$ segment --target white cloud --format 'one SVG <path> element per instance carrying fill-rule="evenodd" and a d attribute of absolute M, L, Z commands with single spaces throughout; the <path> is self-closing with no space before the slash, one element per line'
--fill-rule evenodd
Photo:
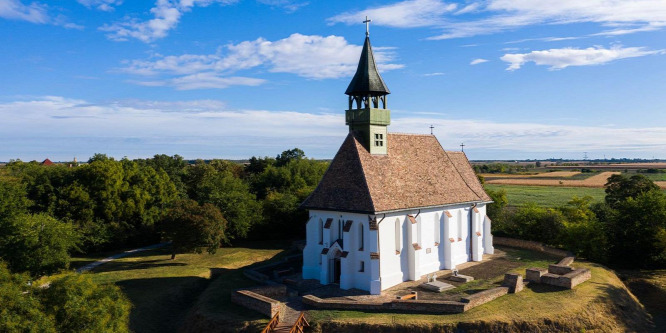
<path fill-rule="evenodd" d="M 75 155 L 82 159 L 98 152 L 107 153 L 113 156 L 144 157 L 158 153 L 179 154 L 189 158 L 246 158 L 253 155 L 270 156 L 294 147 L 302 148 L 312 157 L 331 159 L 347 132 L 343 112 L 332 114 L 303 113 L 287 111 L 247 110 L 229 110 L 223 102 L 212 100 L 172 101 L 127 100 L 98 103 L 61 97 L 44 97 L 0 103 L 0 141 L 6 144 L 0 152 L 0 162 L 11 158 L 69 160 Z M 437 137 L 446 149 L 457 149 L 461 141 L 474 151 L 473 159 L 501 155 L 508 158 L 519 155 L 526 158 L 546 154 L 554 156 L 574 152 L 599 152 L 617 156 L 666 156 L 666 127 L 625 127 L 556 125 L 535 123 L 507 123 L 467 119 L 449 120 L 427 117 L 394 117 L 390 128 L 391 132 L 429 133 L 429 126 L 433 123 Z"/>
<path fill-rule="evenodd" d="M 533 62 L 538 65 L 543 65 L 550 66 L 551 70 L 562 69 L 571 66 L 584 66 L 604 64 L 619 59 L 638 57 L 655 54 L 662 54 L 665 50 L 648 50 L 643 47 L 623 47 L 619 45 L 615 45 L 608 49 L 598 46 L 584 49 L 572 48 L 550 49 L 548 50 L 534 51 L 528 53 L 504 54 L 500 59 L 510 64 L 507 70 L 513 71 L 519 69 L 524 64 L 528 62 Z"/>
<path fill-rule="evenodd" d="M 169 31 L 175 28 L 179 22 L 182 15 L 196 6 L 205 7 L 214 3 L 223 4 L 229 4 L 237 2 L 237 0 L 157 0 L 156 5 L 150 11 L 154 18 L 147 21 L 141 21 L 134 19 L 126 19 L 125 21 L 104 25 L 99 29 L 108 32 L 107 37 L 116 41 L 125 41 L 130 38 L 134 38 L 146 42 L 151 42 L 157 39 L 166 37 Z"/>
<path fill-rule="evenodd" d="M 207 73 L 197 73 L 179 77 L 160 80 L 144 81 L 129 81 L 136 84 L 146 86 L 167 86 L 174 87 L 178 90 L 214 89 L 223 89 L 232 86 L 259 86 L 267 81 L 263 79 L 244 77 L 224 77 L 209 72 Z"/>
<path fill-rule="evenodd" d="M 78 0 L 76 1 L 88 8 L 95 8 L 102 11 L 113 11 L 115 6 L 118 6 L 122 4 L 123 0 Z"/>
<path fill-rule="evenodd" d="M 428 77 L 433 76 L 441 76 L 446 74 L 442 72 L 434 72 L 432 73 L 427 73 L 422 75 Z"/>
<path fill-rule="evenodd" d="M 263 38 L 224 46 L 217 53 L 200 55 L 188 54 L 173 56 L 154 55 L 151 59 L 126 61 L 121 71 L 132 74 L 146 76 L 164 75 L 173 76 L 165 80 L 141 81 L 140 84 L 158 86 L 174 86 L 180 89 L 220 88 L 234 84 L 253 85 L 262 84 L 264 80 L 237 77 L 233 78 L 226 77 L 231 73 L 263 66 L 270 72 L 281 73 L 290 73 L 310 79 L 322 79 L 343 77 L 352 75 L 356 69 L 362 46 L 350 44 L 342 37 L 293 34 L 286 38 L 275 41 L 269 41 Z M 378 47 L 373 50 L 381 71 L 403 68 L 401 64 L 391 63 L 394 59 L 392 48 Z"/>
<path fill-rule="evenodd" d="M 583 23 L 596 23 L 606 27 L 621 25 L 629 25 L 633 27 L 605 31 L 609 35 L 658 30 L 666 26 L 666 1 L 660 0 L 485 0 L 468 1 L 466 6 L 459 9 L 456 4 L 435 0 L 407 0 L 387 5 L 375 7 L 355 12 L 348 12 L 329 18 L 330 23 L 360 24 L 365 14 L 377 19 L 376 24 L 403 28 L 422 27 L 435 27 L 442 30 L 441 34 L 429 38 L 432 39 L 446 39 L 468 37 L 484 34 L 491 34 L 532 25 Z"/>
<path fill-rule="evenodd" d="M 25 21 L 37 24 L 49 24 L 59 26 L 70 29 L 82 29 L 84 28 L 80 25 L 72 23 L 62 14 L 49 14 L 49 7 L 45 4 L 34 2 L 28 5 L 24 4 L 21 0 L 0 0 L 0 18 Z"/>
<path fill-rule="evenodd" d="M 47 6 L 45 5 L 34 2 L 29 5 L 25 5 L 19 0 L 2 0 L 0 3 L 0 17 L 8 19 L 21 20 L 36 23 L 44 24 L 50 21 L 47 11 Z"/>
<path fill-rule="evenodd" d="M 288 13 L 292 13 L 305 6 L 307 6 L 310 2 L 304 2 L 289 0 L 258 0 L 258 2 L 268 5 L 272 7 L 277 7 L 282 8 Z"/>
<path fill-rule="evenodd" d="M 373 24 L 395 27 L 406 28 L 432 26 L 441 23 L 443 14 L 452 12 L 457 8 L 457 4 L 448 4 L 442 1 L 436 0 L 408 0 L 389 5 L 372 8 L 356 12 L 346 12 L 327 19 L 329 23 L 361 24 L 367 15 L 371 20 Z"/>
<path fill-rule="evenodd" d="M 470 62 L 470 65 L 476 65 L 487 62 L 489 61 L 487 59 L 477 58 L 479 59 L 475 59 Z"/>

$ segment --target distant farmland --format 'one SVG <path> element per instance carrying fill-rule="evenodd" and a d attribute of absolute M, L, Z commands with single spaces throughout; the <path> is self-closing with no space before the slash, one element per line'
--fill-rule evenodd
<path fill-rule="evenodd" d="M 591 176 L 585 179 L 566 179 L 569 177 L 574 176 L 581 173 L 575 172 L 551 172 L 549 173 L 542 173 L 535 175 L 531 175 L 527 176 L 523 175 L 496 175 L 488 176 L 486 180 L 486 184 L 503 185 L 543 186 L 556 187 L 593 187 L 600 188 L 604 186 L 611 175 L 621 173 L 619 172 L 603 172 L 596 174 L 591 174 Z"/>
<path fill-rule="evenodd" d="M 605 197 L 605 192 L 603 188 L 583 187 L 566 187 L 536 186 L 507 185 L 495 184 L 486 184 L 485 186 L 487 189 L 495 191 L 503 189 L 507 192 L 508 204 L 512 206 L 522 206 L 528 203 L 534 203 L 540 206 L 549 207 L 558 207 L 564 205 L 568 202 L 575 196 L 582 197 L 589 196 L 593 198 L 593 202 L 602 202 Z"/>

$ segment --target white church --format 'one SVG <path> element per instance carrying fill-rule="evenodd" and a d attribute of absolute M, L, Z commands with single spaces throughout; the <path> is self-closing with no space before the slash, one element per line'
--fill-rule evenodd
<path fill-rule="evenodd" d="M 388 133 L 387 127 L 390 123 L 390 111 L 387 107 L 387 96 L 390 92 L 377 70 L 369 38 L 367 33 L 357 70 L 345 93 L 349 98 L 349 109 L 345 111 L 349 132 L 318 186 L 301 206 L 309 210 L 309 218 L 306 228 L 306 244 L 303 254 L 303 279 L 317 279 L 323 284 L 339 284 L 341 289 L 357 288 L 377 294 L 404 281 L 417 280 L 425 275 L 470 261 L 481 261 L 484 254 L 493 254 L 493 246 L 490 220 L 486 215 L 486 205 L 492 202 L 480 183 L 464 153 L 445 151 L 434 135 Z"/>

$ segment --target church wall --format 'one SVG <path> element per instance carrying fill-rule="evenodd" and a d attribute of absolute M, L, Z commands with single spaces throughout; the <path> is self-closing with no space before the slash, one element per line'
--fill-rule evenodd
<path fill-rule="evenodd" d="M 442 269 L 451 269 L 457 265 L 475 259 L 480 261 L 480 254 L 471 259 L 470 248 L 475 245 L 475 251 L 481 254 L 493 253 L 490 231 L 490 221 L 485 215 L 486 210 L 485 205 L 480 204 L 476 206 L 477 214 L 469 204 L 465 204 L 417 210 L 410 210 L 377 215 L 379 231 L 369 230 L 368 215 L 338 212 L 312 210 L 306 228 L 307 241 L 304 250 L 303 279 L 318 279 L 323 284 L 333 283 L 334 260 L 339 257 L 341 270 L 340 285 L 342 289 L 356 288 L 376 293 L 408 280 L 417 279 Z M 353 221 L 349 232 L 343 232 L 344 223 L 348 220 Z M 342 247 L 332 246 L 339 236 L 343 239 Z M 378 252 L 380 256 L 379 260 L 370 260 L 371 252 Z M 328 218 L 334 219 L 329 229 L 323 228 Z M 473 215 L 472 233 L 469 230 L 470 214 Z M 408 213 L 414 216 L 417 223 L 413 224 L 408 217 Z M 331 248 L 327 254 L 322 254 L 323 248 Z M 362 225 L 363 242 L 360 241 Z M 340 257 L 343 252 L 348 252 L 345 257 Z"/>
<path fill-rule="evenodd" d="M 371 266 L 370 252 L 377 252 L 377 232 L 369 230 L 368 215 L 338 212 L 311 210 L 309 220 L 306 225 L 306 245 L 303 251 L 303 270 L 302 275 L 304 279 L 317 279 L 323 284 L 328 284 L 333 282 L 334 259 L 340 259 L 340 288 L 345 289 L 355 288 L 369 291 L 372 279 L 371 274 Z M 346 233 L 343 229 L 346 220 L 353 220 L 350 230 Z M 328 218 L 333 218 L 330 228 L 324 228 L 325 223 Z M 332 246 L 337 239 L 342 239 L 342 247 Z M 322 249 L 331 248 L 327 254 L 322 254 Z M 361 224 L 363 231 L 363 241 L 361 244 Z M 346 257 L 342 257 L 340 252 L 348 252 Z"/>

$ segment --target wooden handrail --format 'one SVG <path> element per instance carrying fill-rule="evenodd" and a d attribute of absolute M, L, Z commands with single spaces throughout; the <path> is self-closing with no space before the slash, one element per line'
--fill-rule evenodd
<path fill-rule="evenodd" d="M 290 331 L 290 333 L 303 333 L 304 331 L 304 327 L 309 327 L 309 324 L 306 319 L 305 316 L 304 312 L 301 312 L 298 318 L 295 323 L 292 327 Z"/>
<path fill-rule="evenodd" d="M 267 325 L 262 331 L 261 333 L 270 333 L 279 323 L 279 312 L 277 312 L 272 318 Z"/>

